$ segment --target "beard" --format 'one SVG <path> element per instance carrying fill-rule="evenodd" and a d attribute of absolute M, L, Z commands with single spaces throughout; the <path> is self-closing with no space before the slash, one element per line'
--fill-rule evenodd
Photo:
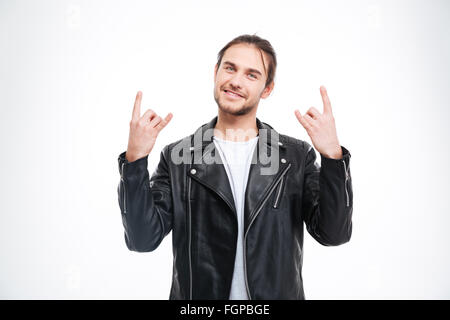
<path fill-rule="evenodd" d="M 245 115 L 251 112 L 256 106 L 256 104 L 244 104 L 241 108 L 237 109 L 234 109 L 233 104 L 232 102 L 222 102 L 221 104 L 220 97 L 221 99 L 220 93 L 223 91 L 220 91 L 219 95 L 214 94 L 214 98 L 220 110 L 225 113 L 235 116 L 240 116 Z"/>

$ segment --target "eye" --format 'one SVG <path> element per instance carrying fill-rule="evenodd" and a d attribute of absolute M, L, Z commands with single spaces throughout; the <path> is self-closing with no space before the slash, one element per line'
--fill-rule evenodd
<path fill-rule="evenodd" d="M 225 68 L 226 70 L 230 68 L 235 69 L 233 67 L 229 66 Z"/>
<path fill-rule="evenodd" d="M 256 79 L 257 78 L 254 74 L 250 74 L 250 76 L 252 76 Z"/>

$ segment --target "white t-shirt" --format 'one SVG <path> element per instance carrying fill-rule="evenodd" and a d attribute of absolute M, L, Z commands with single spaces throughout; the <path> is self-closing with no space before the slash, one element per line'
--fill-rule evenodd
<path fill-rule="evenodd" d="M 258 140 L 258 136 L 243 142 L 237 142 L 224 140 L 214 136 L 213 140 L 222 160 L 227 173 L 233 194 L 238 221 L 238 235 L 237 248 L 232 283 L 229 300 L 248 300 L 248 298 L 245 281 L 244 268 L 243 244 L 244 232 L 244 209 L 245 193 L 249 171 L 254 150 Z"/>

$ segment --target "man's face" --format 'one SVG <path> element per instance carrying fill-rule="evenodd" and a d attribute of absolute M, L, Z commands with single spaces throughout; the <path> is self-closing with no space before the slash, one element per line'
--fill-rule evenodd
<path fill-rule="evenodd" d="M 214 82 L 215 80 L 214 91 L 214 98 L 219 107 L 222 111 L 236 116 L 247 114 L 256 109 L 259 103 L 260 98 L 265 98 L 269 95 L 273 88 L 273 82 L 265 89 L 265 84 L 267 77 L 261 57 L 261 53 L 256 47 L 246 44 L 239 44 L 231 46 L 227 49 L 222 58 L 220 66 L 215 65 Z M 269 59 L 263 51 L 264 63 L 267 69 L 269 64 Z"/>

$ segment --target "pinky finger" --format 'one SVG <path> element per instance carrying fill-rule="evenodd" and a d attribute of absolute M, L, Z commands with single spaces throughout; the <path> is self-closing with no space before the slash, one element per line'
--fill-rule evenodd
<path fill-rule="evenodd" d="M 173 115 L 172 113 L 168 113 L 167 115 L 156 127 L 159 131 L 163 129 L 170 121 L 172 119 Z"/>
<path fill-rule="evenodd" d="M 304 116 L 302 116 L 300 112 L 297 110 L 296 109 L 295 114 L 298 120 L 301 124 L 306 130 L 310 130 L 311 128 L 311 126 L 307 121 Z"/>

